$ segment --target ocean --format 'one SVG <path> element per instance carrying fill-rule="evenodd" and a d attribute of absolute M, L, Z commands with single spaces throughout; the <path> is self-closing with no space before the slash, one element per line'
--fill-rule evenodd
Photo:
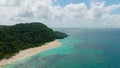
<path fill-rule="evenodd" d="M 59 39 L 60 42 L 62 43 L 61 46 L 50 50 L 45 51 L 41 53 L 39 53 L 33 56 L 16 62 L 9 65 L 6 65 L 5 68 L 120 68 L 120 29 L 110 28 L 57 28 L 54 30 L 58 30 L 67 33 L 69 36 L 63 39 Z"/>

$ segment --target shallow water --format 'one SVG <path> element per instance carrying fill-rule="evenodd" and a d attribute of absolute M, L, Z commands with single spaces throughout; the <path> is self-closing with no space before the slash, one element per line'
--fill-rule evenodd
<path fill-rule="evenodd" d="M 33 56 L 17 62 L 13 63 L 9 65 L 6 65 L 5 68 L 120 68 L 120 34 L 120 29 L 102 29 L 104 28 L 99 29 L 89 28 L 91 29 L 83 28 L 73 28 L 69 29 L 55 29 L 57 30 L 65 32 L 70 35 L 70 36 L 64 39 L 59 39 L 59 41 L 63 44 L 60 47 L 53 49 L 37 54 Z"/>

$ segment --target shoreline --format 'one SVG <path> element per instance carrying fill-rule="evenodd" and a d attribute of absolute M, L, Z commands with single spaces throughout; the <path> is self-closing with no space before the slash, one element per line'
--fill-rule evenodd
<path fill-rule="evenodd" d="M 0 68 L 8 64 L 10 64 L 17 61 L 24 59 L 28 57 L 30 57 L 38 53 L 51 49 L 55 48 L 61 45 L 61 44 L 58 40 L 54 40 L 54 41 L 47 43 L 46 44 L 39 47 L 31 48 L 24 50 L 21 51 L 16 55 L 11 58 L 7 59 L 4 59 L 0 61 Z"/>

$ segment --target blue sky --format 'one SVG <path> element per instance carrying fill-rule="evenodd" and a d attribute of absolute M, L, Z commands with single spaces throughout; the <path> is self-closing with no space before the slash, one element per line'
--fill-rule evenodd
<path fill-rule="evenodd" d="M 89 4 L 89 1 L 88 3 L 89 0 L 57 0 L 58 3 L 62 6 L 64 6 L 71 3 L 76 4 L 83 2 L 87 4 Z"/>
<path fill-rule="evenodd" d="M 120 0 L 0 0 L 0 25 L 11 25 L 19 23 L 34 22 L 34 21 L 41 22 L 51 27 L 109 27 L 120 28 Z"/>
<path fill-rule="evenodd" d="M 57 5 L 63 6 L 62 7 L 66 6 L 66 5 L 71 3 L 75 4 L 84 3 L 88 6 L 88 9 L 90 9 L 90 0 L 57 0 L 57 4 L 58 3 Z M 105 0 L 105 6 L 108 6 L 114 4 L 120 4 L 120 0 Z M 111 14 L 119 14 L 120 12 L 120 7 L 119 9 L 114 11 L 115 12 L 111 12 Z M 56 6 L 56 3 L 54 3 L 55 4 Z M 99 1 L 101 0 L 97 0 Z"/>
<path fill-rule="evenodd" d="M 58 3 L 62 6 L 64 6 L 70 3 L 78 4 L 79 3 L 83 2 L 87 4 L 88 6 L 90 1 L 91 0 L 57 0 Z M 119 4 L 120 2 L 120 0 L 105 0 L 106 2 L 106 6 L 114 4 Z M 99 1 L 101 0 L 97 0 Z"/>

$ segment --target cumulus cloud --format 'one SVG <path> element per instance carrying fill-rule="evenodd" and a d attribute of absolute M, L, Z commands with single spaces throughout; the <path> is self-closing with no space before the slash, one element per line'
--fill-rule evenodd
<path fill-rule="evenodd" d="M 72 4 L 74 3 L 67 4 L 66 6 L 62 7 L 56 2 L 58 1 L 56 0 L 0 0 L 0 24 L 9 24 L 7 25 L 23 22 L 27 22 L 38 21 L 43 22 L 48 25 L 53 26 L 59 27 L 63 26 L 65 27 L 67 26 L 72 27 L 89 26 L 94 27 L 92 26 L 107 27 L 105 26 L 116 27 L 116 26 L 119 27 L 120 25 L 120 14 L 114 15 L 111 14 L 111 12 L 120 8 L 120 4 L 115 4 L 108 6 L 105 5 L 105 0 L 90 0 L 90 9 L 88 9 L 88 6 L 84 3 Z M 58 4 L 56 5 L 52 5 L 55 3 L 56 3 Z"/>
<path fill-rule="evenodd" d="M 86 7 L 85 3 L 81 3 L 79 4 L 70 4 L 66 6 L 65 6 L 63 10 L 64 10 L 65 16 L 67 18 L 80 18 L 78 19 L 82 18 L 80 19 L 84 18 L 87 12 L 87 5 Z"/>

